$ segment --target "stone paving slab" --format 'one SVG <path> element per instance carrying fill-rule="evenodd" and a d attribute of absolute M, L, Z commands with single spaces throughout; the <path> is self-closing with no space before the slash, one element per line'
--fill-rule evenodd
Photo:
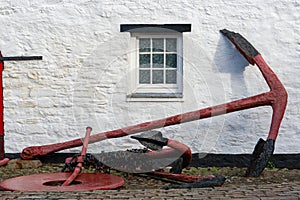
<path fill-rule="evenodd" d="M 6 200 L 13 199 L 27 200 L 36 199 L 55 199 L 74 200 L 81 199 L 79 200 L 98 199 L 123 199 L 136 200 L 149 199 L 153 200 L 172 199 L 184 199 L 188 200 L 209 199 L 231 199 L 272 200 L 276 199 L 289 200 L 300 200 L 300 181 L 298 182 L 284 183 L 280 184 L 258 185 L 234 185 L 221 187 L 211 188 L 180 189 L 161 190 L 159 189 L 131 190 L 110 190 L 87 192 L 20 192 L 16 191 L 12 192 L 8 191 L 0 191 L 0 199 Z"/>

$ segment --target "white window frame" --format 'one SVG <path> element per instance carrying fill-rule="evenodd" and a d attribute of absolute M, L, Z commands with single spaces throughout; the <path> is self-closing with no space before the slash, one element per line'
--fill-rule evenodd
<path fill-rule="evenodd" d="M 183 101 L 183 41 L 183 37 L 182 33 L 178 32 L 170 33 L 158 33 L 156 32 L 150 33 L 131 33 L 130 46 L 131 51 L 129 55 L 130 64 L 129 81 L 129 86 L 127 96 L 127 101 Z M 177 38 L 177 79 L 176 84 L 140 84 L 139 81 L 139 38 Z"/>

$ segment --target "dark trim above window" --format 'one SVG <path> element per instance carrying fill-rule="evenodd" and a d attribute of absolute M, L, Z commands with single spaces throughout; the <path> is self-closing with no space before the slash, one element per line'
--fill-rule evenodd
<path fill-rule="evenodd" d="M 168 31 L 183 32 L 191 32 L 191 24 L 121 24 L 120 27 L 120 32 L 147 32 L 151 31 L 152 32 L 156 30 L 160 32 L 161 32 L 163 28 L 164 30 Z"/>
<path fill-rule="evenodd" d="M 135 94 L 130 94 L 126 96 L 129 98 L 181 98 L 184 96 L 180 93 L 169 93 L 171 94 L 165 93 L 133 93 Z"/>

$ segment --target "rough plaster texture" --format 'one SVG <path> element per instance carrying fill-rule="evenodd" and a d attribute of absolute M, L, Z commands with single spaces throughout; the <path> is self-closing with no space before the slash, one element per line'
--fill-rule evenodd
<path fill-rule="evenodd" d="M 85 126 L 93 126 L 93 132 L 97 133 L 139 123 L 238 99 L 260 93 L 269 90 L 257 68 L 249 65 L 229 43 L 220 35 L 219 30 L 225 28 L 242 34 L 258 49 L 285 85 L 289 95 L 289 102 L 276 145 L 275 153 L 299 153 L 300 134 L 299 114 L 300 84 L 299 80 L 300 68 L 300 3 L 295 0 L 244 0 L 238 2 L 234 0 L 214 0 L 208 1 L 192 0 L 154 1 L 144 0 L 108 1 L 80 0 L 76 1 L 64 0 L 22 1 L 10 0 L 2 0 L 0 6 L 0 48 L 4 56 L 23 55 L 43 55 L 43 61 L 6 62 L 3 74 L 4 80 L 5 132 L 6 152 L 19 152 L 25 147 L 60 142 L 84 136 Z M 128 60 L 130 33 L 120 33 L 119 28 L 121 23 L 192 23 L 192 32 L 183 34 L 184 52 L 184 102 L 126 102 L 128 80 L 129 58 Z M 266 138 L 270 123 L 272 110 L 268 106 L 160 129 L 165 136 L 181 141 L 190 146 L 193 152 L 228 153 L 251 153 L 259 137 Z M 126 137 L 101 142 L 90 145 L 89 152 L 111 151 L 136 147 L 137 143 Z M 78 151 L 80 147 L 68 151 Z"/>

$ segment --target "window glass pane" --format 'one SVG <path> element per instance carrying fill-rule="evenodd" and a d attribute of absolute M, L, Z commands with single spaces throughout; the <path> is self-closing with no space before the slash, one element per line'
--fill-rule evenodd
<path fill-rule="evenodd" d="M 175 38 L 167 38 L 166 41 L 166 51 L 169 52 L 177 52 L 177 39 Z"/>
<path fill-rule="evenodd" d="M 150 38 L 143 38 L 139 39 L 139 51 L 142 52 L 150 52 Z"/>
<path fill-rule="evenodd" d="M 166 67 L 169 68 L 177 68 L 177 54 L 166 54 Z"/>
<path fill-rule="evenodd" d="M 150 54 L 140 54 L 139 57 L 139 64 L 140 68 L 150 68 Z"/>
<path fill-rule="evenodd" d="M 152 43 L 153 47 L 152 51 L 155 52 L 163 52 L 164 50 L 164 39 L 160 38 L 154 38 L 156 39 L 152 39 Z"/>
<path fill-rule="evenodd" d="M 163 71 L 164 70 L 153 70 L 152 79 L 152 83 L 155 84 L 162 84 L 164 82 Z"/>
<path fill-rule="evenodd" d="M 176 70 L 166 70 L 166 83 L 169 84 L 176 84 L 177 81 Z"/>
<path fill-rule="evenodd" d="M 150 84 L 150 70 L 139 70 L 139 83 L 142 84 Z"/>
<path fill-rule="evenodd" d="M 153 54 L 152 57 L 153 55 L 152 59 L 153 67 L 156 68 L 163 68 L 164 64 L 164 55 L 162 54 Z"/>

